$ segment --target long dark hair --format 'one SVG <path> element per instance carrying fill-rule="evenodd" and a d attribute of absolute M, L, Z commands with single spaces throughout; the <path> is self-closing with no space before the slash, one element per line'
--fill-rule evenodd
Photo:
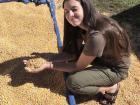
<path fill-rule="evenodd" d="M 87 27 L 89 32 L 93 30 L 98 31 L 100 31 L 104 36 L 106 40 L 106 44 L 105 49 L 110 49 L 112 53 L 111 55 L 113 58 L 117 58 L 117 59 L 121 57 L 123 55 L 121 54 L 129 56 L 130 52 L 130 42 L 127 34 L 124 29 L 120 27 L 118 23 L 114 20 L 108 17 L 102 15 L 95 11 L 93 4 L 91 0 L 76 0 L 79 1 L 84 9 L 84 15 L 83 24 Z M 64 32 L 63 47 L 63 51 L 66 52 L 76 54 L 78 55 L 80 50 L 78 49 L 77 42 L 78 38 L 81 38 L 81 33 L 82 35 L 83 30 L 77 27 L 74 27 L 70 24 L 68 22 L 65 17 L 64 20 Z M 64 8 L 64 3 L 69 0 L 64 0 L 63 5 Z"/>

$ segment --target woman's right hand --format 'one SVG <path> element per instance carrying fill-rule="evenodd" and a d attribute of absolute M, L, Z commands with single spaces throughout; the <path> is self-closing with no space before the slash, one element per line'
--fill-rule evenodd
<path fill-rule="evenodd" d="M 34 67 L 34 69 L 29 67 L 26 67 L 25 65 L 25 70 L 30 73 L 37 73 L 42 71 L 46 69 L 51 69 L 52 62 L 47 62 L 45 63 L 38 68 L 35 69 Z M 23 62 L 26 66 L 28 62 L 27 60 L 23 60 Z"/>

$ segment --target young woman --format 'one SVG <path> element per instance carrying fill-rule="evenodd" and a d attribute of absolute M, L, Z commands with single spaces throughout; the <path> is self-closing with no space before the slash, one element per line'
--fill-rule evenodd
<path fill-rule="evenodd" d="M 125 79 L 128 75 L 128 71 L 130 63 L 129 57 L 130 55 L 130 46 L 129 39 L 126 32 L 120 27 L 116 21 L 100 14 L 94 9 L 91 0 L 64 0 L 63 4 L 64 12 L 64 36 L 63 49 L 61 54 L 63 55 L 63 53 L 71 55 L 71 61 L 69 58 L 61 61 L 62 62 L 52 62 L 46 63 L 39 68 L 34 70 L 26 67 L 25 69 L 29 72 L 34 73 L 40 72 L 40 71 L 49 69 L 50 70 L 69 72 L 69 75 L 66 81 L 66 85 L 68 89 L 72 92 L 76 94 L 80 94 L 95 95 L 99 93 L 102 93 L 103 98 L 101 102 L 103 104 L 109 105 L 115 102 L 119 87 L 119 82 Z M 28 61 L 24 61 L 25 65 Z"/>

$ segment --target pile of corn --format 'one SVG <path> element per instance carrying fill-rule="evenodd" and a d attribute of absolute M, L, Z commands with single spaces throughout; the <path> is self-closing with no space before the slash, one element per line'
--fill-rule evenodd
<path fill-rule="evenodd" d="M 23 60 L 29 60 L 32 64 L 29 66 L 35 67 L 39 67 L 44 61 L 44 59 L 40 57 L 36 57 L 31 55 L 33 52 L 42 54 L 47 53 L 57 53 L 57 45 L 53 22 L 50 13 L 48 5 L 41 5 L 37 6 L 33 3 L 26 4 L 18 2 L 10 2 L 8 3 L 4 3 L 0 4 L 0 60 L 0 97 L 0 105 L 59 105 L 59 103 L 63 103 L 60 105 L 68 105 L 65 96 L 65 86 L 63 78 L 63 73 L 59 72 L 53 72 L 47 71 L 40 73 L 36 74 L 32 74 L 28 73 L 24 70 L 25 65 L 23 64 Z M 60 31 L 62 38 L 63 34 L 63 13 L 62 8 L 56 10 L 57 18 Z"/>
<path fill-rule="evenodd" d="M 37 74 L 33 74 L 27 73 L 24 69 L 25 65 L 23 64 L 23 60 L 29 60 L 31 64 L 30 66 L 35 67 L 39 67 L 43 63 L 48 61 L 41 56 L 32 56 L 33 53 L 36 54 L 44 55 L 48 53 L 58 53 L 57 48 L 56 36 L 55 33 L 52 19 L 50 13 L 48 5 L 41 5 L 37 6 L 33 3 L 26 4 L 14 2 L 10 2 L 8 3 L 4 3 L 0 4 L 0 82 L 0 105 L 68 105 L 65 95 L 65 85 L 63 77 L 63 73 L 59 72 L 49 71 L 44 71 Z M 136 57 L 132 56 L 133 62 L 129 73 L 130 77 L 126 81 L 122 82 L 121 89 L 119 93 L 119 97 L 118 97 L 116 105 L 138 105 L 140 101 L 139 100 L 139 93 L 140 81 L 139 77 L 140 73 L 139 72 L 140 64 Z M 56 10 L 57 19 L 61 35 L 61 40 L 63 36 L 63 10 L 60 5 L 60 8 Z M 87 102 L 85 101 L 78 105 L 100 105 L 93 100 Z M 56 5 L 61 4 L 63 0 L 56 0 Z M 84 98 L 80 100 L 85 100 Z"/>

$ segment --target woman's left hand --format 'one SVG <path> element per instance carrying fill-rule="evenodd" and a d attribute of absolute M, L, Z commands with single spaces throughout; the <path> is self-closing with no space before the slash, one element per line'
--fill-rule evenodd
<path fill-rule="evenodd" d="M 34 68 L 25 67 L 25 70 L 30 73 L 37 73 L 42 71 L 46 69 L 51 69 L 52 62 L 48 62 L 46 63 L 45 63 L 38 68 L 34 69 L 36 68 L 32 69 Z M 28 61 L 27 60 L 23 60 L 23 63 L 26 65 Z"/>

